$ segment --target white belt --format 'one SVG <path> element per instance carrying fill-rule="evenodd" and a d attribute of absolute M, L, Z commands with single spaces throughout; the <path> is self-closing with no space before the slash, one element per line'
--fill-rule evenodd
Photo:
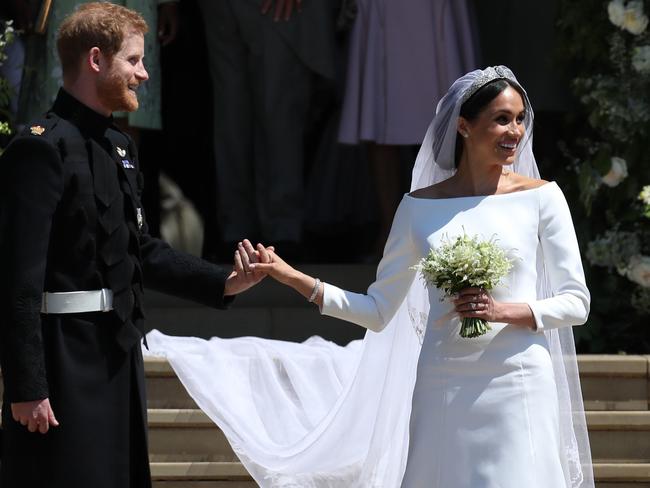
<path fill-rule="evenodd" d="M 113 292 L 109 289 L 104 288 L 100 290 L 65 292 L 43 292 L 41 313 L 52 314 L 79 313 L 90 312 L 107 312 L 113 309 Z"/>

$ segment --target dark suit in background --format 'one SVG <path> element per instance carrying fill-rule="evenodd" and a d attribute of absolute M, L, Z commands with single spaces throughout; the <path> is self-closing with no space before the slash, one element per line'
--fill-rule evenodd
<path fill-rule="evenodd" d="M 219 218 L 223 241 L 236 241 L 244 236 L 274 243 L 287 242 L 297 243 L 301 240 L 304 202 L 303 193 L 304 139 L 308 113 L 314 90 L 314 78 L 319 77 L 331 80 L 335 79 L 334 22 L 339 3 L 328 0 L 311 0 L 303 2 L 302 12 L 294 12 L 289 21 L 273 22 L 273 13 L 261 15 L 261 0 L 198 0 L 205 26 L 208 57 L 213 88 L 214 118 L 214 147 L 217 172 Z"/>

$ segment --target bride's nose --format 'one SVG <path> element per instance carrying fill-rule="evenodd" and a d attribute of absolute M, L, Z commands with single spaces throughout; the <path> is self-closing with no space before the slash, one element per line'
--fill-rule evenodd
<path fill-rule="evenodd" d="M 508 129 L 508 134 L 514 137 L 520 137 L 522 132 L 522 129 L 516 121 L 514 121 L 509 124 Z"/>

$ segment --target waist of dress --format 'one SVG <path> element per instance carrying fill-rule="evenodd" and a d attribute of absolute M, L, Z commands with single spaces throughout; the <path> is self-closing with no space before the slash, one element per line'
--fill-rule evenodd
<path fill-rule="evenodd" d="M 535 332 L 525 327 L 503 323 L 490 323 L 492 330 L 481 336 L 473 338 L 464 338 L 459 335 L 460 325 L 460 320 L 455 319 L 440 326 L 429 323 L 424 340 L 420 360 L 432 364 L 440 363 L 451 364 L 455 362 L 489 368 L 495 367 L 499 369 L 504 365 L 511 365 L 541 362 L 546 363 L 550 358 L 548 343 L 544 334 Z"/>

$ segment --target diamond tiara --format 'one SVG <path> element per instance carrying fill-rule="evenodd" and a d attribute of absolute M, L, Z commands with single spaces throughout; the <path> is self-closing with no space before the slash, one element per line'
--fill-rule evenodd
<path fill-rule="evenodd" d="M 461 98 L 461 105 L 466 101 L 483 86 L 488 83 L 497 79 L 506 79 L 510 81 L 517 82 L 511 70 L 504 66 L 494 66 L 492 67 L 488 67 L 481 72 L 481 73 Z"/>

